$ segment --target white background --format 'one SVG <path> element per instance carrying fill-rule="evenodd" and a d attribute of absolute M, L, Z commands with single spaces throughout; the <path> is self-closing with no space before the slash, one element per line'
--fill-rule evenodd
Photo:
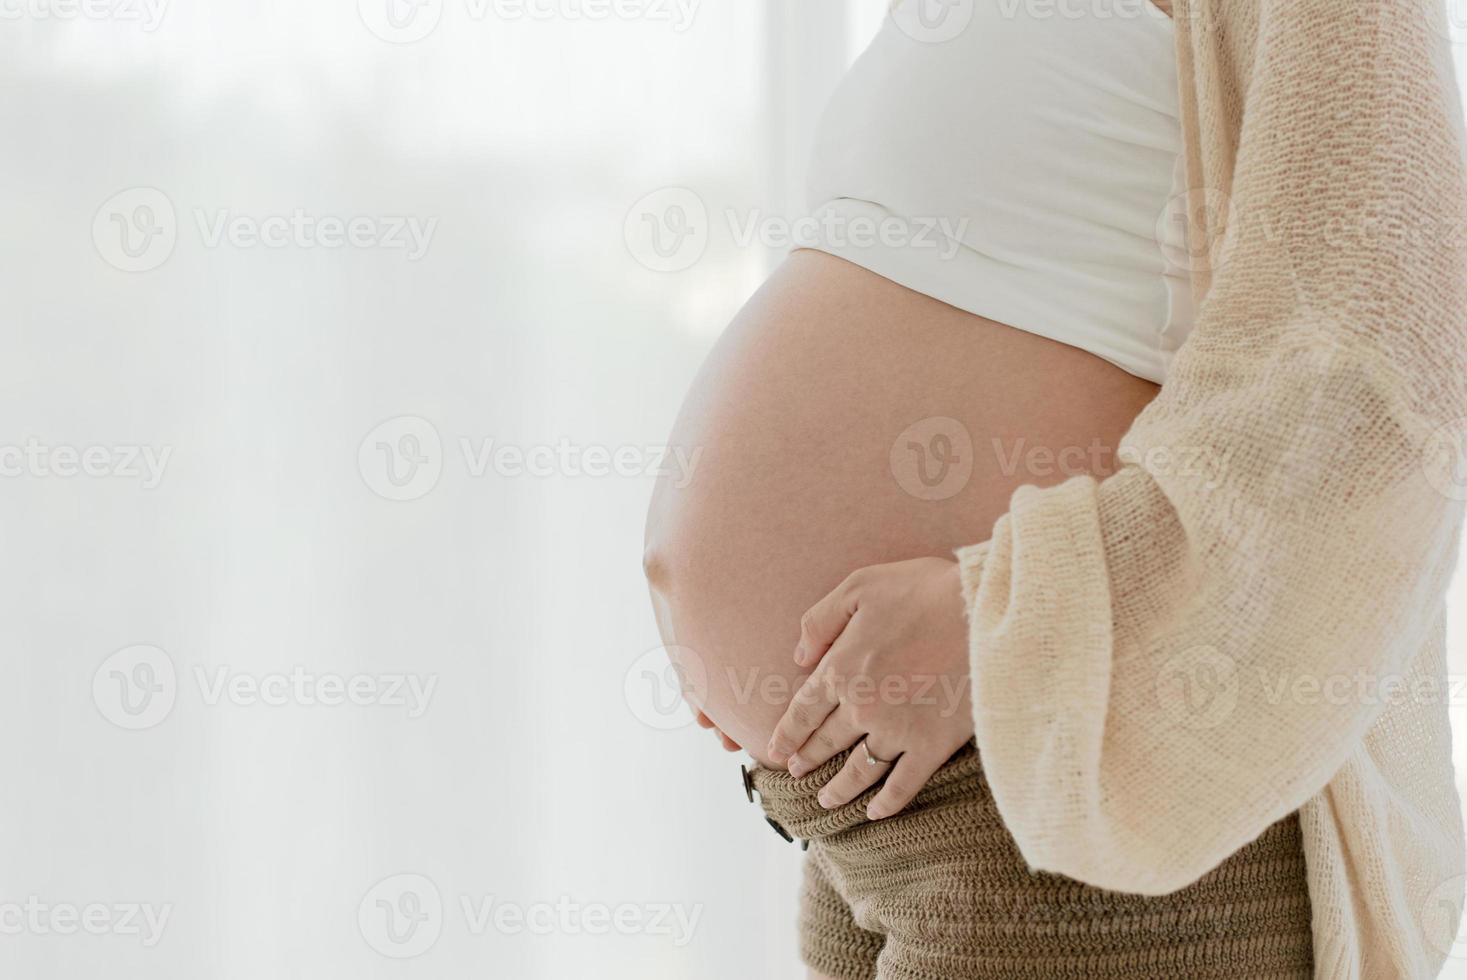
<path fill-rule="evenodd" d="M 809 129 L 843 68 L 880 20 L 882 0 L 696 3 L 690 20 L 658 2 L 640 16 L 519 18 L 464 0 L 430 0 L 411 28 L 433 27 L 415 44 L 398 43 L 376 0 L 175 0 L 154 24 L 129 0 L 84 11 L 6 0 L 0 25 L 0 447 L 106 447 L 90 476 L 31 462 L 0 480 L 0 593 L 5 669 L 0 699 L 0 902 L 50 908 L 18 929 L 0 906 L 0 976 L 22 978 L 796 978 L 794 922 L 799 852 L 777 839 L 743 798 L 733 757 L 670 708 L 639 564 L 648 464 L 710 343 L 780 255 L 735 244 L 722 213 L 795 215 Z M 625 222 L 648 193 L 690 188 L 713 218 L 705 254 L 681 272 L 652 272 Z M 314 218 L 435 221 L 421 256 L 381 241 L 327 247 L 319 238 L 266 246 L 212 228 L 299 211 Z M 322 705 L 290 691 L 279 706 L 213 688 L 220 678 L 268 684 L 295 671 L 386 684 L 405 674 L 434 685 L 428 702 Z M 642 473 L 591 477 L 557 460 L 548 475 L 471 470 L 486 441 L 525 449 L 626 450 Z M 589 910 L 650 918 L 666 905 L 699 916 L 689 939 L 671 924 L 594 936 L 579 918 Z M 574 911 L 529 931 L 478 925 L 470 913 L 487 901 L 528 912 L 557 903 Z M 151 216 L 174 233 L 129 258 L 113 220 L 161 200 Z M 126 474 L 117 446 L 168 454 L 159 480 Z M 135 903 L 169 911 L 156 944 L 119 920 Z M 156 700 L 121 699 L 140 662 L 155 669 Z M 419 932 L 386 935 L 384 906 L 408 914 L 421 898 Z M 1453 594 L 1455 669 L 1467 660 L 1461 587 Z M 66 935 L 68 907 L 111 922 Z M 402 450 L 425 460 L 414 479 Z"/>

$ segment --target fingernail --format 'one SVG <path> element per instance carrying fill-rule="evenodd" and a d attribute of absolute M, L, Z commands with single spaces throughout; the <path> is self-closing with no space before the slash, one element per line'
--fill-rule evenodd
<path fill-rule="evenodd" d="M 807 772 L 805 762 L 796 755 L 790 757 L 787 763 L 787 768 L 790 774 L 796 778 L 801 778 Z"/>
<path fill-rule="evenodd" d="M 802 641 L 795 650 L 794 659 L 797 665 L 803 666 L 805 661 L 806 653 L 804 645 Z"/>
<path fill-rule="evenodd" d="M 879 820 L 883 819 L 888 815 L 884 808 L 874 802 L 868 806 L 867 815 L 870 820 Z"/>
<path fill-rule="evenodd" d="M 825 809 L 829 809 L 834 808 L 835 804 L 826 793 L 822 792 L 817 797 L 819 804 Z"/>

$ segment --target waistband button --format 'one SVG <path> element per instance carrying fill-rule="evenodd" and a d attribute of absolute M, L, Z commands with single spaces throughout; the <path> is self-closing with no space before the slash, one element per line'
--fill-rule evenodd
<path fill-rule="evenodd" d="M 772 818 L 766 816 L 766 821 L 782 838 L 788 842 L 793 843 L 795 838 L 780 824 Z"/>

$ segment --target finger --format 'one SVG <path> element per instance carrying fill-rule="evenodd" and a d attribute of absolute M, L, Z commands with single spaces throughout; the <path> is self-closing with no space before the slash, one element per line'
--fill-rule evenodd
<path fill-rule="evenodd" d="M 841 634 L 857 609 L 857 595 L 861 572 L 857 571 L 848 576 L 839 586 L 807 610 L 801 620 L 801 636 L 794 655 L 795 662 L 802 667 L 814 667 Z"/>
<path fill-rule="evenodd" d="M 880 820 L 897 814 L 911 802 L 936 771 L 945 763 L 947 756 L 924 754 L 905 754 L 898 760 L 888 775 L 882 788 L 868 806 L 867 815 L 872 820 Z"/>
<path fill-rule="evenodd" d="M 845 712 L 835 711 L 830 714 L 824 722 L 796 752 L 790 756 L 787 764 L 790 775 L 800 778 L 813 771 L 831 758 L 854 745 L 865 734 L 851 722 Z"/>
<path fill-rule="evenodd" d="M 732 740 L 701 710 L 696 710 L 696 722 L 701 727 L 712 731 L 721 741 L 724 749 L 731 752 L 742 751 L 742 746 Z"/>
<path fill-rule="evenodd" d="M 894 765 L 889 762 L 878 762 L 874 766 L 868 761 L 867 754 L 859 744 L 848 758 L 841 770 L 823 787 L 818 795 L 819 802 L 827 810 L 843 805 L 858 797 L 883 777 Z M 880 759 L 896 759 L 897 753 L 894 749 L 885 755 L 875 745 L 870 745 L 868 735 L 868 747 L 870 752 Z"/>
<path fill-rule="evenodd" d="M 827 670 L 818 669 L 807 678 L 790 703 L 771 737 L 767 753 L 776 764 L 783 764 L 791 754 L 801 747 L 839 704 L 838 691 Z"/>

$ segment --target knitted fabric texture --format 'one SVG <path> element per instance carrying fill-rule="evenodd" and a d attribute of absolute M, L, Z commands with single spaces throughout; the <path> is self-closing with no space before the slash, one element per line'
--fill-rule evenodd
<path fill-rule="evenodd" d="M 839 980 L 1269 980 L 1307 980 L 1312 974 L 1310 912 L 1298 815 L 1277 822 L 1196 883 L 1168 896 L 1151 897 L 1109 892 L 1056 875 L 1031 872 L 1003 824 L 971 744 L 941 768 L 909 808 L 891 819 L 869 822 L 863 810 L 874 791 L 853 803 L 825 812 L 815 795 L 845 761 L 844 754 L 802 779 L 763 769 L 752 774 L 766 813 L 792 833 L 810 840 L 800 914 L 801 956 L 814 971 Z"/>
<path fill-rule="evenodd" d="M 1434 977 L 1453 945 L 1462 903 L 1463 831 L 1450 758 L 1443 599 L 1457 553 L 1467 475 L 1467 195 L 1461 122 L 1443 5 L 1435 0 L 1176 0 L 1175 15 L 1197 324 L 1159 395 L 1124 438 L 1115 474 L 1019 490 L 988 541 L 958 551 L 969 612 L 976 737 L 996 805 L 1028 865 L 1108 889 L 1157 896 L 1191 885 L 1287 814 L 1299 811 L 1312 905 L 1316 976 L 1328 979 Z"/>

